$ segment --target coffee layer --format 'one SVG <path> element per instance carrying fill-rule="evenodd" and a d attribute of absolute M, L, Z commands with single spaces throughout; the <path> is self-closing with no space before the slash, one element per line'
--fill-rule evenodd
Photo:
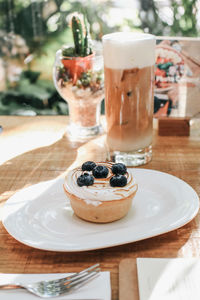
<path fill-rule="evenodd" d="M 106 108 L 107 130 L 108 130 L 107 137 L 108 147 L 112 150 L 126 152 L 142 149 L 150 145 L 152 140 L 152 126 L 153 104 L 154 67 L 154 65 L 144 68 L 120 69 L 117 70 L 105 67 L 105 90 Z"/>

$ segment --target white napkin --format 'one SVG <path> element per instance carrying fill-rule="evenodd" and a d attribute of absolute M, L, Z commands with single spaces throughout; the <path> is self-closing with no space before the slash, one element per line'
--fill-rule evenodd
<path fill-rule="evenodd" d="M 58 297 L 50 298 L 48 299 L 57 300 L 90 300 L 94 300 L 98 299 L 105 300 L 110 300 L 111 296 L 110 273 L 108 272 L 101 272 L 98 276 L 90 281 L 85 285 L 78 289 L 68 294 L 63 295 Z M 70 273 L 60 273 L 58 274 L 0 274 L 0 284 L 20 282 L 21 283 L 27 283 L 34 282 L 42 280 L 49 280 L 64 277 Z M 0 290 L 0 299 L 5 300 L 38 300 L 38 297 L 23 289 L 16 289 L 14 290 Z"/>
<path fill-rule="evenodd" d="M 200 259 L 196 258 L 174 258 L 170 259 L 164 258 L 138 258 L 137 261 L 138 283 L 139 289 L 140 300 L 179 300 L 177 299 L 186 300 L 190 299 L 195 300 L 200 300 Z"/>

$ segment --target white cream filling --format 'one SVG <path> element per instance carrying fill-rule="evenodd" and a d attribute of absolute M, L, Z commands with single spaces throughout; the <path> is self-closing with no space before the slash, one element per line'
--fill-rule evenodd
<path fill-rule="evenodd" d="M 85 186 L 79 187 L 77 183 L 77 179 L 83 172 L 80 167 L 69 172 L 65 179 L 64 185 L 66 189 L 69 193 L 73 194 L 79 198 L 84 200 L 86 203 L 95 205 L 96 206 L 100 205 L 103 201 L 110 201 L 119 200 L 127 197 L 135 191 L 137 190 L 137 184 L 133 179 L 132 174 L 128 173 L 125 175 L 127 178 L 127 185 L 123 187 L 114 187 L 110 186 L 109 180 L 112 175 L 111 169 L 112 163 L 96 163 L 99 165 L 104 165 L 109 168 L 109 173 L 107 178 L 103 178 L 99 179 L 94 178 L 94 184 L 90 186 Z M 92 172 L 87 172 L 90 173 Z"/>

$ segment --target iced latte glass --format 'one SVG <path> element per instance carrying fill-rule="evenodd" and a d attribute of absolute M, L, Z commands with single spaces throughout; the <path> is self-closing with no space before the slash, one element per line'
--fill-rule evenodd
<path fill-rule="evenodd" d="M 148 34 L 125 32 L 117 32 L 103 36 L 104 73 L 105 71 L 105 103 L 107 127 L 107 143 L 110 155 L 109 159 L 116 162 L 120 162 L 124 163 L 128 166 L 136 166 L 144 164 L 151 160 L 152 154 L 152 133 L 153 111 L 154 63 L 155 65 L 155 36 Z"/>

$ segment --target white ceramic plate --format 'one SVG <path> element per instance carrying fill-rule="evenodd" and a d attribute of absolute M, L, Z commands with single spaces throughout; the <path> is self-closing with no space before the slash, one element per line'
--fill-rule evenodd
<path fill-rule="evenodd" d="M 70 206 L 69 201 L 63 191 L 63 179 L 61 178 L 37 184 L 27 188 L 18 192 L 7 201 L 4 207 L 3 214 L 3 224 L 8 232 L 17 240 L 32 247 L 46 250 L 57 251 L 83 251 L 104 248 L 124 244 L 141 240 L 165 233 L 181 227 L 193 219 L 197 213 L 199 208 L 199 199 L 197 194 L 188 184 L 174 176 L 164 173 L 152 170 L 140 169 L 130 169 L 135 177 L 139 187 L 131 208 L 127 216 L 120 220 L 112 223 L 104 224 L 95 224 L 84 221 L 75 216 Z"/>

